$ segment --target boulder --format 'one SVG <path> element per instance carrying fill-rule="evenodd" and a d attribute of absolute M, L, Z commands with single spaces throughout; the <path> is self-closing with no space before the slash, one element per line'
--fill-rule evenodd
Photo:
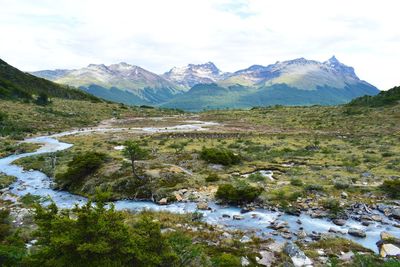
<path fill-rule="evenodd" d="M 341 198 L 346 199 L 348 198 L 348 194 L 346 192 L 342 192 L 341 194 Z"/>
<path fill-rule="evenodd" d="M 350 235 L 362 238 L 365 238 L 366 236 L 366 235 L 365 231 L 364 231 L 360 229 L 355 228 L 351 228 L 348 230 L 348 234 L 350 234 Z"/>
<path fill-rule="evenodd" d="M 379 248 L 384 244 L 392 244 L 398 246 L 400 246 L 400 238 L 398 238 L 387 232 L 383 231 L 380 235 L 381 239 L 376 244 Z"/>
<path fill-rule="evenodd" d="M 371 218 L 373 221 L 382 222 L 382 217 L 378 215 L 372 215 Z"/>
<path fill-rule="evenodd" d="M 208 203 L 206 202 L 201 202 L 197 203 L 197 209 L 202 210 L 208 210 L 209 208 Z"/>
<path fill-rule="evenodd" d="M 244 266 L 249 266 L 250 265 L 250 261 L 245 257 L 242 257 L 241 260 L 241 265 Z"/>
<path fill-rule="evenodd" d="M 285 243 L 284 242 L 274 241 L 274 242 L 268 245 L 267 247 L 270 251 L 278 253 L 281 253 L 283 250 L 285 246 Z"/>
<path fill-rule="evenodd" d="M 257 257 L 256 258 L 257 263 L 262 266 L 270 267 L 274 265 L 272 265 L 275 261 L 276 260 L 274 254 L 272 252 L 266 251 L 260 251 L 259 253 L 261 256 L 261 258 Z"/>
<path fill-rule="evenodd" d="M 400 219 L 400 208 L 393 208 L 391 211 L 392 215 L 395 219 Z"/>
<path fill-rule="evenodd" d="M 380 252 L 381 257 L 396 257 L 400 256 L 400 248 L 392 244 L 382 244 L 380 248 Z"/>
<path fill-rule="evenodd" d="M 351 251 L 350 251 L 346 253 L 341 252 L 343 253 L 343 254 L 339 256 L 339 259 L 342 261 L 349 261 L 354 257 L 354 253 Z"/>
<path fill-rule="evenodd" d="M 288 225 L 289 224 L 285 221 L 274 221 L 274 223 L 273 221 L 269 227 L 275 230 L 281 229 L 287 227 Z"/>
<path fill-rule="evenodd" d="M 334 219 L 332 222 L 337 225 L 340 226 L 342 226 L 346 224 L 346 220 L 340 219 Z"/>
<path fill-rule="evenodd" d="M 175 196 L 176 200 L 179 202 L 183 200 L 182 196 L 180 194 L 176 193 Z"/>
<path fill-rule="evenodd" d="M 233 219 L 236 220 L 240 220 L 244 219 L 244 217 L 240 215 L 233 215 Z"/>
<path fill-rule="evenodd" d="M 163 198 L 159 200 L 158 203 L 160 205 L 166 205 L 168 202 L 167 198 Z"/>
<path fill-rule="evenodd" d="M 313 262 L 305 255 L 303 251 L 300 250 L 298 246 L 291 242 L 290 242 L 288 243 L 287 243 L 284 249 L 284 251 L 291 259 L 295 267 L 301 267 L 312 266 L 313 264 Z"/>
<path fill-rule="evenodd" d="M 303 230 L 301 230 L 297 232 L 297 236 L 299 239 L 303 239 L 307 237 L 307 233 Z"/>
<path fill-rule="evenodd" d="M 280 234 L 283 238 L 288 239 L 292 239 L 292 235 L 289 233 L 282 233 Z"/>

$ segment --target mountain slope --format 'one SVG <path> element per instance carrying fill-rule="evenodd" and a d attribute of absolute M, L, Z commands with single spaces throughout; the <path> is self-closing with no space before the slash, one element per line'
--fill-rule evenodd
<path fill-rule="evenodd" d="M 69 71 L 61 70 L 65 74 L 48 71 L 33 72 L 32 74 L 50 77 L 57 83 L 66 84 L 78 87 L 87 92 L 106 99 L 121 102 L 128 104 L 158 104 L 171 98 L 175 95 L 183 92 L 183 89 L 156 74 L 139 67 L 122 62 L 122 63 L 106 66 L 103 64 L 91 64 L 84 68 Z"/>
<path fill-rule="evenodd" d="M 400 86 L 398 86 L 386 91 L 381 91 L 378 95 L 372 96 L 367 95 L 365 96 L 360 97 L 353 100 L 347 105 L 350 106 L 364 106 L 375 107 L 388 106 L 398 104 L 400 103 Z"/>
<path fill-rule="evenodd" d="M 60 85 L 42 78 L 39 78 L 27 73 L 25 73 L 15 68 L 0 59 L 0 98 L 6 99 L 21 98 L 28 99 L 32 98 L 32 95 L 46 94 L 52 97 L 57 97 L 70 99 L 74 99 L 97 100 L 94 96 L 85 93 L 79 90 Z"/>

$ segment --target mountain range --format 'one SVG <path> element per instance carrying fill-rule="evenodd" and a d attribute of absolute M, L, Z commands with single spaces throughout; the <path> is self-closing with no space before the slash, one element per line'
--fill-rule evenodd
<path fill-rule="evenodd" d="M 330 105 L 346 103 L 357 97 L 365 95 L 375 95 L 380 92 L 376 87 L 358 78 L 353 68 L 342 63 L 334 56 L 324 62 L 320 62 L 303 58 L 280 62 L 266 66 L 256 65 L 234 72 L 224 72 L 217 68 L 211 61 L 204 64 L 192 64 L 182 67 L 175 67 L 161 75 L 149 71 L 137 66 L 125 63 L 113 64 L 108 66 L 101 64 L 91 64 L 85 68 L 69 70 L 64 69 L 36 71 L 31 74 L 59 83 L 77 87 L 96 96 L 106 99 L 127 104 L 160 106 L 195 111 L 206 109 L 237 108 L 247 108 L 256 106 L 277 105 Z"/>

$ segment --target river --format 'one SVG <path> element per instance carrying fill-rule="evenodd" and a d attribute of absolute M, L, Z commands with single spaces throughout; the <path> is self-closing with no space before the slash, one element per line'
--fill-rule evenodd
<path fill-rule="evenodd" d="M 202 212 L 204 222 L 231 230 L 237 229 L 252 233 L 266 238 L 270 237 L 274 239 L 283 240 L 279 235 L 272 235 L 273 230 L 266 227 L 276 219 L 288 222 L 289 229 L 295 234 L 301 226 L 308 233 L 314 232 L 325 233 L 332 227 L 345 232 L 351 227 L 365 230 L 367 238 L 360 238 L 345 234 L 340 236 L 354 241 L 376 252 L 377 248 L 376 243 L 380 238 L 380 233 L 385 230 L 396 236 L 400 236 L 400 229 L 393 226 L 395 222 L 381 214 L 384 218 L 383 223 L 375 222 L 368 226 L 363 226 L 360 222 L 349 219 L 344 226 L 337 226 L 327 219 L 313 218 L 305 214 L 300 215 L 299 217 L 285 214 L 281 212 L 275 212 L 263 209 L 258 209 L 244 214 L 240 214 L 241 208 L 232 206 L 221 206 L 212 202 L 208 203 L 211 210 L 197 210 L 195 202 L 179 202 L 161 206 L 149 201 L 121 200 L 114 202 L 116 208 L 120 210 L 124 209 L 128 210 L 137 211 L 148 209 L 178 213 L 193 212 Z M 22 167 L 12 164 L 15 160 L 26 157 L 69 149 L 73 144 L 60 142 L 57 138 L 69 135 L 80 134 L 88 134 L 96 132 L 121 131 L 129 131 L 149 134 L 163 132 L 173 132 L 202 131 L 216 123 L 196 121 L 191 121 L 186 124 L 169 127 L 158 128 L 154 127 L 140 128 L 90 128 L 79 130 L 69 131 L 48 136 L 37 137 L 24 140 L 24 142 L 41 144 L 42 146 L 35 152 L 13 155 L 0 159 L 0 172 L 17 177 L 17 181 L 10 186 L 9 193 L 19 196 L 30 194 L 49 197 L 61 208 L 69 208 L 78 203 L 82 204 L 86 202 L 86 198 L 66 192 L 52 189 L 52 179 L 40 171 L 26 171 Z M 10 194 L 3 194 L 3 198 L 13 200 Z M 243 218 L 239 220 L 233 219 L 233 215 L 239 215 Z M 296 222 L 301 220 L 301 225 Z"/>

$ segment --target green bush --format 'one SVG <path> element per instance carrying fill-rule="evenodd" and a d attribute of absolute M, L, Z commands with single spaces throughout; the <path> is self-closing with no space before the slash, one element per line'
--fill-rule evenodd
<path fill-rule="evenodd" d="M 350 185 L 348 182 L 342 181 L 336 181 L 335 180 L 334 185 L 335 188 L 340 190 L 341 189 L 347 189 L 351 186 Z"/>
<path fill-rule="evenodd" d="M 218 174 L 214 173 L 210 173 L 205 179 L 206 182 L 215 182 L 219 181 L 220 178 L 219 178 Z"/>
<path fill-rule="evenodd" d="M 19 232 L 13 233 L 12 229 L 12 225 L 10 216 L 10 211 L 7 209 L 0 209 L 0 266 L 8 267 L 9 266 L 19 266 L 19 263 L 25 255 L 26 251 L 25 244 L 21 237 L 17 234 Z"/>
<path fill-rule="evenodd" d="M 304 189 L 305 189 L 305 191 L 311 192 L 315 191 L 313 192 L 320 192 L 324 191 L 324 187 L 322 185 L 316 184 L 309 184 L 307 185 L 306 185 Z"/>
<path fill-rule="evenodd" d="M 260 182 L 265 181 L 265 177 L 259 172 L 255 172 L 257 173 L 254 173 L 248 176 L 248 179 L 251 181 L 256 182 Z"/>
<path fill-rule="evenodd" d="M 328 210 L 331 214 L 332 215 L 337 215 L 343 211 L 343 209 L 340 205 L 340 203 L 337 199 L 333 198 L 329 198 L 323 202 L 323 207 Z"/>
<path fill-rule="evenodd" d="M 72 161 L 68 162 L 68 170 L 64 173 L 58 176 L 57 179 L 59 181 L 64 185 L 62 186 L 67 188 L 73 185 L 78 184 L 87 176 L 93 173 L 98 169 L 99 169 L 106 159 L 106 155 L 102 153 L 94 152 L 88 152 L 82 153 L 73 157 Z"/>
<path fill-rule="evenodd" d="M 210 163 L 226 165 L 230 165 L 239 163 L 240 162 L 240 158 L 239 156 L 234 154 L 231 150 L 223 148 L 206 148 L 204 147 L 201 152 L 200 155 L 201 159 L 202 159 Z"/>
<path fill-rule="evenodd" d="M 230 203 L 242 203 L 254 201 L 261 193 L 264 190 L 261 188 L 252 186 L 245 182 L 239 182 L 233 185 L 231 184 L 224 184 L 219 186 L 216 194 L 216 198 L 224 201 Z"/>
<path fill-rule="evenodd" d="M 27 260 L 26 266 L 141 266 L 175 266 L 178 257 L 171 249 L 166 239 L 162 236 L 159 223 L 147 216 L 142 216 L 129 227 L 125 222 L 125 214 L 115 210 L 113 206 L 106 208 L 105 202 L 98 200 L 94 206 L 90 201 L 81 207 L 77 206 L 69 212 L 59 211 L 55 204 L 45 207 L 37 206 L 35 221 L 38 227 L 36 232 L 37 242 L 36 248 L 32 254 Z"/>
<path fill-rule="evenodd" d="M 385 180 L 381 186 L 381 190 L 388 194 L 391 197 L 395 198 L 399 198 L 400 196 L 400 179 L 397 179 L 393 180 Z"/>
<path fill-rule="evenodd" d="M 303 181 L 301 179 L 297 178 L 292 178 L 294 179 L 291 179 L 290 183 L 292 184 L 290 185 L 297 186 L 303 186 Z"/>
<path fill-rule="evenodd" d="M 231 254 L 225 253 L 224 253 L 216 257 L 212 260 L 213 262 L 213 266 L 220 267 L 238 267 L 242 266 L 240 258 Z"/>

